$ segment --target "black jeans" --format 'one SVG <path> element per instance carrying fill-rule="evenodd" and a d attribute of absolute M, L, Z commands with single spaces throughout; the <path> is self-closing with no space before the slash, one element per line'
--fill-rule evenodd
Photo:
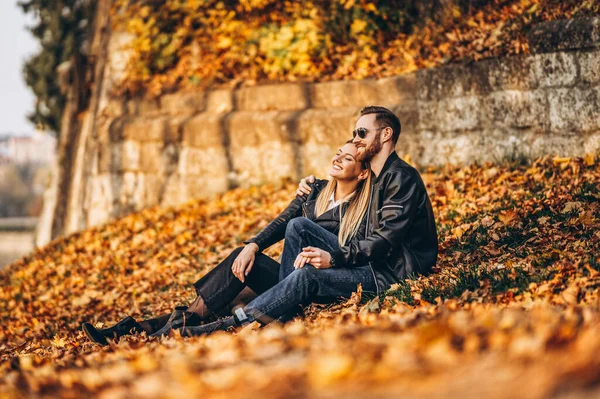
<path fill-rule="evenodd" d="M 213 313 L 218 314 L 231 303 L 244 288 L 248 287 L 258 295 L 263 293 L 278 283 L 280 264 L 271 258 L 261 253 L 257 253 L 255 259 L 253 266 L 250 272 L 243 283 L 233 274 L 231 268 L 234 261 L 244 247 L 240 247 L 235 249 L 232 253 L 204 276 L 193 284 L 197 294 L 203 299 L 206 306 Z"/>

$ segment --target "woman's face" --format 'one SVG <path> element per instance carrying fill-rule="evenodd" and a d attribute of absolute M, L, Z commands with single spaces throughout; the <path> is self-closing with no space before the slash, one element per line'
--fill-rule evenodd
<path fill-rule="evenodd" d="M 329 173 L 333 177 L 339 180 L 357 180 L 362 171 L 361 164 L 356 158 L 357 154 L 357 147 L 352 143 L 347 143 L 340 148 L 332 159 L 331 167 Z"/>

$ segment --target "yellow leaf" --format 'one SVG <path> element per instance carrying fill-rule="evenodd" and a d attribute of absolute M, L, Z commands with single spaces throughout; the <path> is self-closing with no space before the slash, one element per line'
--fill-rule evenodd
<path fill-rule="evenodd" d="M 595 163 L 595 158 L 594 154 L 590 153 L 587 153 L 584 158 L 584 164 L 587 166 L 593 166 Z"/>

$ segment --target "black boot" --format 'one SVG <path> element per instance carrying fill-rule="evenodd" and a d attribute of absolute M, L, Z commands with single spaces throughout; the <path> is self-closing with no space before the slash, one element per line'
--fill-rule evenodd
<path fill-rule="evenodd" d="M 150 335 L 152 337 L 157 337 L 165 335 L 168 335 L 171 330 L 180 328 L 188 326 L 198 326 L 202 321 L 200 316 L 195 313 L 187 311 L 188 307 L 186 306 L 177 306 L 171 315 L 169 319 L 162 328 Z"/>
<path fill-rule="evenodd" d="M 89 323 L 82 323 L 82 329 L 89 339 L 101 345 L 108 345 L 107 338 L 114 340 L 122 336 L 131 334 L 144 332 L 144 330 L 131 316 L 127 316 L 112 327 L 104 329 L 98 329 Z"/>
<path fill-rule="evenodd" d="M 240 323 L 235 316 L 229 316 L 227 317 L 221 318 L 214 322 L 198 326 L 186 326 L 179 329 L 182 336 L 188 337 L 193 336 L 208 335 L 216 331 L 226 331 L 230 329 L 234 329 L 243 325 Z"/>

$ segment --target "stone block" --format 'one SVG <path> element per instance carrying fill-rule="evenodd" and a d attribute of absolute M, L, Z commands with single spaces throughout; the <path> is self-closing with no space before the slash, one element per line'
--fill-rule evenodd
<path fill-rule="evenodd" d="M 438 102 L 437 113 L 438 111 L 437 119 L 439 122 L 438 129 L 442 131 L 456 131 L 473 130 L 479 127 L 480 101 L 479 97 L 471 96 L 472 97 L 451 98 L 444 100 Z"/>
<path fill-rule="evenodd" d="M 440 124 L 438 108 L 438 101 L 419 101 L 417 104 L 418 115 L 417 126 L 417 131 L 426 130 L 437 130 Z"/>
<path fill-rule="evenodd" d="M 588 154 L 592 154 L 600 156 L 600 133 L 594 133 L 596 134 L 591 134 L 584 138 L 584 154 L 582 155 Z"/>
<path fill-rule="evenodd" d="M 141 144 L 135 141 L 128 140 L 118 143 L 111 144 L 111 160 L 110 173 L 116 173 L 126 171 L 137 172 L 140 168 L 140 164 Z"/>
<path fill-rule="evenodd" d="M 527 37 L 532 53 L 545 53 L 564 50 L 570 50 L 600 47 L 600 17 L 585 17 L 581 18 L 556 20 L 541 23 L 533 27 L 530 31 Z"/>
<path fill-rule="evenodd" d="M 594 50 L 596 51 L 578 53 L 577 61 L 579 62 L 580 72 L 580 81 L 586 84 L 593 85 L 600 83 L 600 50 Z"/>
<path fill-rule="evenodd" d="M 241 111 L 231 114 L 227 121 L 228 130 L 230 133 L 230 146 L 233 148 L 238 148 L 242 146 L 255 146 L 272 141 L 281 141 L 288 142 L 292 140 L 297 112 L 282 112 L 278 111 L 260 112 L 248 112 Z"/>
<path fill-rule="evenodd" d="M 127 172 L 119 175 L 113 175 L 111 179 L 111 183 L 114 200 L 118 207 L 119 213 L 121 215 L 131 212 L 141 210 L 158 204 L 161 187 L 164 183 L 159 176 L 133 172 Z"/>
<path fill-rule="evenodd" d="M 301 155 L 300 170 L 301 177 L 312 175 L 325 179 L 329 178 L 328 171 L 331 165 L 332 157 L 340 146 L 332 143 L 325 143 L 308 142 L 300 144 L 299 151 Z"/>
<path fill-rule="evenodd" d="M 427 143 L 423 143 L 417 130 L 409 131 L 406 132 L 403 130 L 397 143 L 395 149 L 398 155 L 403 158 L 410 157 L 413 163 L 420 166 L 422 163 L 423 154 L 428 150 Z"/>
<path fill-rule="evenodd" d="M 576 82 L 577 76 L 577 66 L 575 58 L 576 56 L 572 53 L 551 53 L 547 54 L 539 54 L 534 57 L 534 61 L 537 79 L 541 87 L 558 87 L 572 85 Z"/>
<path fill-rule="evenodd" d="M 106 173 L 95 176 L 89 179 L 86 189 L 85 201 L 86 215 L 86 227 L 92 227 L 100 225 L 110 220 L 113 216 L 113 195 L 111 174 Z"/>
<path fill-rule="evenodd" d="M 165 138 L 164 142 L 169 144 L 173 144 L 182 142 L 183 138 L 183 126 L 193 117 L 189 115 L 179 115 L 171 117 L 167 120 L 166 127 Z"/>
<path fill-rule="evenodd" d="M 220 113 L 224 113 L 229 112 L 233 110 L 233 91 L 224 89 L 219 90 L 207 91 L 206 108 L 206 112 L 210 111 Z"/>
<path fill-rule="evenodd" d="M 186 190 L 187 201 L 197 198 L 209 198 L 213 197 L 217 194 L 223 193 L 229 189 L 229 185 L 228 176 L 225 174 L 214 174 L 208 173 L 201 176 L 184 176 L 183 178 Z"/>
<path fill-rule="evenodd" d="M 309 110 L 302 113 L 298 119 L 297 126 L 297 131 L 300 143 L 299 149 L 300 159 L 300 175 L 314 174 L 321 176 L 326 176 L 331 159 L 337 150 L 348 140 L 352 139 L 352 131 L 359 116 L 359 112 L 360 108 L 347 108 L 345 109 L 319 110 Z"/>
<path fill-rule="evenodd" d="M 124 136 L 123 131 L 124 131 L 124 127 L 129 120 L 126 118 L 116 118 L 104 125 L 102 127 L 99 131 L 99 136 L 101 140 L 105 138 L 104 137 L 108 132 L 108 137 L 109 141 L 115 142 L 122 141 Z"/>
<path fill-rule="evenodd" d="M 112 147 L 110 144 L 100 145 L 97 152 L 97 168 L 98 174 L 110 173 L 111 169 L 112 159 Z"/>
<path fill-rule="evenodd" d="M 254 185 L 266 182 L 274 182 L 286 177 L 292 177 L 297 178 L 297 168 L 298 162 L 296 150 L 297 142 L 294 134 L 298 112 L 283 112 L 279 111 L 261 112 L 246 112 L 240 111 L 232 114 L 228 121 L 229 141 L 229 151 L 234 173 L 238 184 L 243 187 Z"/>
<path fill-rule="evenodd" d="M 546 155 L 551 155 L 563 157 L 569 157 L 582 156 L 585 154 L 584 145 L 584 138 L 581 136 L 566 136 L 558 134 L 551 134 L 549 135 L 537 135 L 528 143 L 529 151 L 529 158 L 534 159 Z"/>
<path fill-rule="evenodd" d="M 547 101 L 544 91 L 525 91 L 507 90 L 493 93 L 484 99 L 483 103 L 481 119 L 489 121 L 493 124 L 500 124 L 505 126 L 522 128 L 536 126 L 543 129 L 547 124 Z"/>
<path fill-rule="evenodd" d="M 167 113 L 171 116 L 181 114 L 192 114 L 201 111 L 205 106 L 206 93 L 202 91 L 179 91 L 177 92 L 163 95 L 160 100 L 160 104 L 161 110 Z"/>
<path fill-rule="evenodd" d="M 115 98 L 107 96 L 101 98 L 99 106 L 99 117 L 108 118 L 114 118 L 124 116 L 127 110 L 126 105 L 121 98 Z"/>
<path fill-rule="evenodd" d="M 533 129 L 526 129 L 520 128 L 516 129 L 508 127 L 491 127 L 483 130 L 480 134 L 479 150 L 480 152 L 472 161 L 484 162 L 487 161 L 496 163 L 500 163 L 508 161 L 519 161 L 523 159 L 530 159 L 531 157 L 529 144 L 534 136 L 541 134 Z"/>
<path fill-rule="evenodd" d="M 225 140 L 224 122 L 223 121 L 224 115 L 211 112 L 206 112 L 197 115 L 188 120 L 183 126 L 183 145 L 198 148 L 204 148 L 223 147 Z"/>
<path fill-rule="evenodd" d="M 579 106 L 577 112 L 579 125 L 582 132 L 592 132 L 600 130 L 600 86 L 589 89 L 582 89 L 577 91 Z"/>
<path fill-rule="evenodd" d="M 127 112 L 127 114 L 134 116 L 137 114 L 137 106 L 136 101 L 137 100 L 133 99 L 128 101 L 125 103 L 125 108 Z"/>
<path fill-rule="evenodd" d="M 227 179 L 220 175 L 211 175 L 195 176 L 174 174 L 169 176 L 165 183 L 161 202 L 161 206 L 172 206 L 179 205 L 191 200 L 198 198 L 210 198 L 229 189 L 229 185 Z"/>
<path fill-rule="evenodd" d="M 136 113 L 142 116 L 151 116 L 161 112 L 160 98 L 138 98 L 136 104 Z"/>
<path fill-rule="evenodd" d="M 505 90 L 528 90 L 535 89 L 538 85 L 535 71 L 534 56 L 515 56 L 493 59 L 480 62 L 488 64 L 488 79 L 490 87 L 492 91 Z"/>
<path fill-rule="evenodd" d="M 185 180 L 183 177 L 177 174 L 170 174 L 164 184 L 164 188 L 161 201 L 161 206 L 173 206 L 181 204 L 189 200 Z"/>
<path fill-rule="evenodd" d="M 419 119 L 419 114 L 417 108 L 417 101 L 412 102 L 394 106 L 388 106 L 389 109 L 397 115 L 400 120 L 401 124 L 401 136 L 407 133 L 414 133 L 417 131 L 417 127 Z"/>
<path fill-rule="evenodd" d="M 418 132 L 418 138 L 415 138 L 414 147 L 426 147 L 426 150 L 421 152 L 419 157 L 414 160 L 419 164 L 423 166 L 427 165 L 462 164 L 468 164 L 481 157 L 481 141 L 482 137 L 481 132 L 458 133 L 454 132 L 424 131 Z"/>
<path fill-rule="evenodd" d="M 110 92 L 114 86 L 121 84 L 127 72 L 127 67 L 134 52 L 133 47 L 131 44 L 135 37 L 136 36 L 130 33 L 118 30 L 114 30 L 111 34 L 108 44 L 107 61 L 105 68 L 103 87 L 103 90 Z"/>
<path fill-rule="evenodd" d="M 361 108 L 368 105 L 379 105 L 384 102 L 388 104 L 401 104 L 414 101 L 416 88 L 416 77 L 414 73 L 376 80 L 370 79 L 351 81 L 340 81 L 317 83 L 310 86 L 310 91 L 311 107 L 319 109 L 345 108 L 354 107 Z"/>
<path fill-rule="evenodd" d="M 234 92 L 236 109 L 244 111 L 269 111 L 273 110 L 284 111 L 289 111 L 306 109 L 309 105 L 306 87 L 304 84 L 300 84 L 284 83 L 286 84 L 268 85 L 264 85 L 252 87 L 244 87 Z"/>
<path fill-rule="evenodd" d="M 569 88 L 554 89 L 548 92 L 550 128 L 552 132 L 564 134 L 564 135 L 575 134 L 579 132 L 591 132 L 600 129 L 600 87 L 596 87 L 591 89 Z"/>
<path fill-rule="evenodd" d="M 126 102 L 126 109 L 128 114 L 138 116 L 153 116 L 159 114 L 161 111 L 160 102 L 160 98 L 143 98 L 137 97 L 130 100 Z"/>
<path fill-rule="evenodd" d="M 297 118 L 297 136 L 300 142 L 304 143 L 308 142 L 312 142 L 337 146 L 343 145 L 345 141 L 352 139 L 352 132 L 359 117 L 360 108 L 348 108 L 344 109 L 339 109 L 323 110 L 311 109 L 304 112 Z"/>
<path fill-rule="evenodd" d="M 140 170 L 145 173 L 158 173 L 164 168 L 163 164 L 164 164 L 162 153 L 164 147 L 162 143 L 141 143 L 141 149 L 139 159 Z"/>
<path fill-rule="evenodd" d="M 145 174 L 142 182 L 143 186 L 143 190 L 144 200 L 140 209 L 143 209 L 157 205 L 160 203 L 160 195 L 162 191 L 163 187 L 165 183 L 163 176 L 151 174 Z"/>
<path fill-rule="evenodd" d="M 131 212 L 131 211 L 143 209 L 145 204 L 144 191 L 144 173 L 126 172 L 116 178 L 113 178 L 113 188 L 117 188 L 115 191 L 117 201 L 119 204 L 123 212 Z"/>
<path fill-rule="evenodd" d="M 450 65 L 437 68 L 427 69 L 417 71 L 417 99 L 421 101 L 435 101 L 447 98 L 470 96 L 485 94 L 491 91 L 488 79 L 488 63 L 477 63 L 469 65 Z"/>
<path fill-rule="evenodd" d="M 120 136 L 114 137 L 113 135 L 113 141 L 118 141 L 118 139 L 140 141 L 138 142 L 160 141 L 164 140 L 166 132 L 166 118 L 163 117 L 149 119 L 143 118 L 137 118 L 129 120 L 125 122 Z"/>
<path fill-rule="evenodd" d="M 213 176 L 218 180 L 228 181 L 229 166 L 226 152 L 224 147 L 197 148 L 191 147 L 184 147 L 181 151 L 179 158 L 177 173 L 183 176 L 194 175 L 192 176 L 209 175 Z"/>
<path fill-rule="evenodd" d="M 94 176 L 99 174 L 99 149 L 97 148 L 92 148 L 88 150 L 88 166 L 89 164 L 88 170 L 89 176 Z"/>

